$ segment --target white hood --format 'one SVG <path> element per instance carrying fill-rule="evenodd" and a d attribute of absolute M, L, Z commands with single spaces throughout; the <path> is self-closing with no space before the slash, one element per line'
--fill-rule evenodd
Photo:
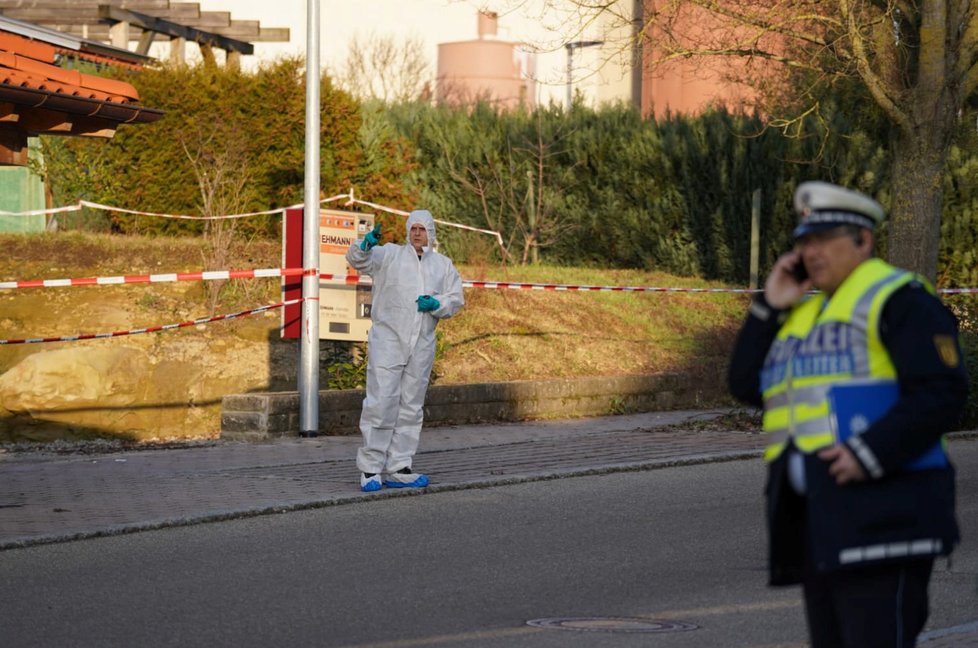
<path fill-rule="evenodd" d="M 423 248 L 426 253 L 434 248 L 436 239 L 435 232 L 435 223 L 432 214 L 426 210 L 414 210 L 409 215 L 406 222 L 406 233 L 410 241 L 410 229 L 416 222 L 421 224 L 426 228 L 428 239 L 428 245 Z"/>

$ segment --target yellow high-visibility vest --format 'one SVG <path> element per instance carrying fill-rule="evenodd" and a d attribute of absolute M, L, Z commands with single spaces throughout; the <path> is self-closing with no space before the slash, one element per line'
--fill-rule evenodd
<path fill-rule="evenodd" d="M 828 300 L 823 292 L 815 294 L 792 309 L 779 331 L 766 357 L 761 376 L 761 387 L 764 403 L 763 430 L 769 437 L 764 456 L 766 461 L 772 461 L 779 456 L 791 438 L 801 452 L 810 453 L 832 444 L 834 440 L 831 424 L 828 391 L 833 384 L 857 379 L 861 382 L 895 383 L 896 375 L 894 365 L 879 336 L 879 319 L 885 303 L 894 291 L 914 280 L 920 281 L 933 291 L 920 277 L 874 258 L 866 261 L 857 267 Z"/>

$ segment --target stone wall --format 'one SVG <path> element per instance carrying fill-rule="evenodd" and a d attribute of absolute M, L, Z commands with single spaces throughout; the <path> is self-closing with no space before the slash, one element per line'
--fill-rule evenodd
<path fill-rule="evenodd" d="M 677 374 L 652 375 L 454 385 L 435 385 L 429 389 L 425 404 L 425 423 L 453 424 L 557 418 L 710 407 L 728 402 L 724 386 L 719 376 L 713 381 L 695 381 Z M 297 392 L 265 392 L 225 396 L 222 403 L 221 438 L 236 440 L 259 440 L 299 434 L 299 396 Z M 363 396 L 363 390 L 332 390 L 319 393 L 319 434 L 356 434 Z"/>

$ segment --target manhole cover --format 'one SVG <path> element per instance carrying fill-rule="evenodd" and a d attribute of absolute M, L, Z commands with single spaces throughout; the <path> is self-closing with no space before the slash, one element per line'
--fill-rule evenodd
<path fill-rule="evenodd" d="M 658 621 L 649 619 L 629 617 L 568 617 L 564 618 L 549 618 L 535 619 L 527 621 L 527 625 L 540 628 L 584 632 L 623 633 L 663 633 L 688 631 L 698 629 L 697 625 L 679 621 Z"/>

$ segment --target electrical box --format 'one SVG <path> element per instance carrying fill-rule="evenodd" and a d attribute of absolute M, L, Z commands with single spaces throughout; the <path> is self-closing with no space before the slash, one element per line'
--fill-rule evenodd
<path fill-rule="evenodd" d="M 371 283 L 361 283 L 357 271 L 348 265 L 345 257 L 350 244 L 364 237 L 374 226 L 374 215 L 340 210 L 321 209 L 319 213 L 320 275 L 333 275 L 334 280 L 321 280 L 319 288 L 319 339 L 360 342 L 366 341 L 371 322 Z M 283 259 L 286 268 L 302 267 L 302 209 L 289 209 L 286 214 Z M 299 338 L 301 333 L 301 303 L 283 308 L 282 337 Z M 301 277 L 290 277 L 283 280 L 285 302 L 301 298 Z M 343 277 L 350 277 L 344 283 Z"/>
<path fill-rule="evenodd" d="M 371 285 L 360 283 L 340 283 L 321 280 L 319 309 L 320 339 L 366 342 L 371 322 L 370 316 L 371 300 Z M 374 226 L 374 215 L 325 209 L 320 211 L 320 273 L 338 276 L 355 276 L 359 273 L 347 264 L 345 257 L 350 244 L 364 237 Z"/>

